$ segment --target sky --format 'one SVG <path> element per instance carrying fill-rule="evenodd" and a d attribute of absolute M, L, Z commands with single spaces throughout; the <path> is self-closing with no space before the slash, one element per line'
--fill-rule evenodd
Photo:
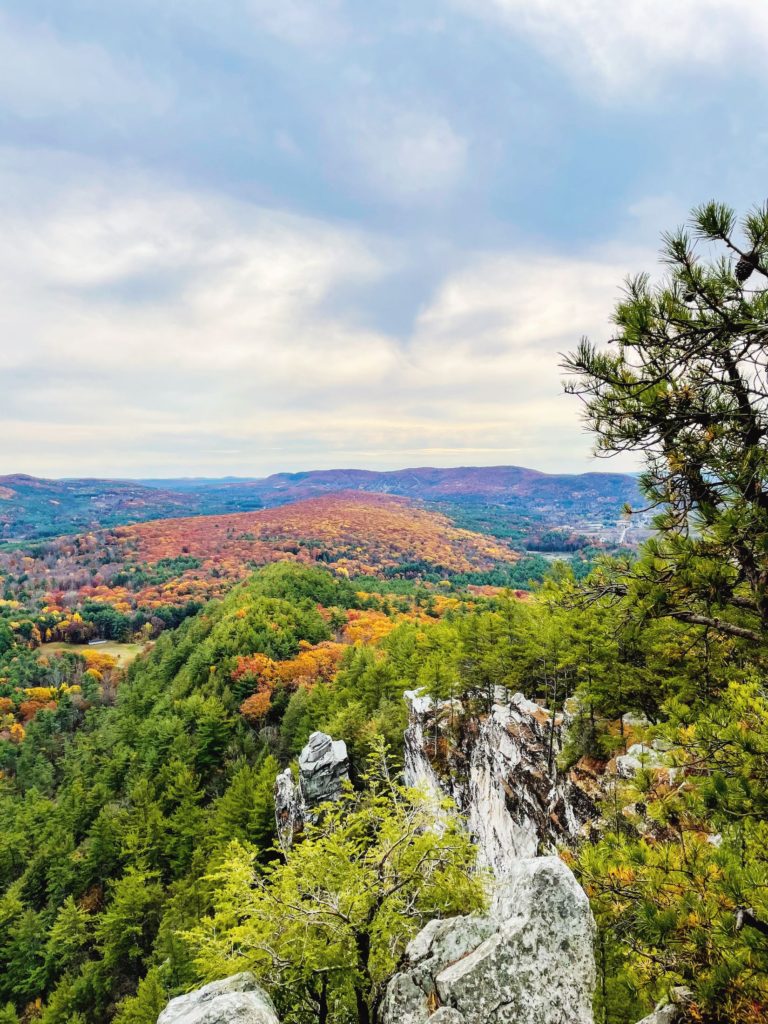
<path fill-rule="evenodd" d="M 691 206 L 716 196 L 743 211 L 768 194 L 768 2 L 754 0 L 155 0 L 5 0 L 0 7 L 0 471 L 50 476 L 254 476 L 318 468 L 515 464 L 550 471 L 636 469 L 632 461 L 595 460 L 576 399 L 563 395 L 559 358 L 585 335 L 600 343 L 610 337 L 610 314 L 626 275 L 657 268 L 658 234 L 684 221 Z"/>

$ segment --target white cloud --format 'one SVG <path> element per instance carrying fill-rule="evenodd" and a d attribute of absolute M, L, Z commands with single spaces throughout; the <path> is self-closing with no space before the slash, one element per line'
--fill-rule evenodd
<path fill-rule="evenodd" d="M 339 225 L 166 186 L 131 174 L 100 176 L 92 165 L 69 169 L 57 187 L 51 157 L 37 154 L 37 175 L 25 174 L 24 159 L 9 154 L 0 164 L 0 364 L 0 470 L 50 474 L 250 473 L 355 463 L 373 466 L 516 462 L 543 468 L 586 466 L 588 442 L 578 429 L 578 407 L 561 395 L 559 355 L 587 331 L 602 339 L 623 272 L 645 264 L 639 254 L 625 251 L 569 259 L 517 253 L 469 254 L 427 299 L 411 330 L 400 337 L 365 325 L 365 302 L 371 288 L 385 287 L 390 271 L 401 273 L 406 254 L 391 243 Z M 36 197 L 45 166 L 50 172 L 47 203 L 24 202 L 26 181 Z"/>
<path fill-rule="evenodd" d="M 343 34 L 339 0 L 246 0 L 236 0 L 235 9 L 242 5 L 242 13 L 245 17 L 283 41 L 300 46 L 316 45 L 320 39 L 339 37 Z"/>
<path fill-rule="evenodd" d="M 765 52 L 768 41 L 768 5 L 757 0 L 626 0 L 622 3 L 609 0 L 447 0 L 452 5 L 473 16 L 486 17 L 504 25 L 511 33 L 530 39 L 544 54 L 563 66 L 574 77 L 609 100 L 615 95 L 635 94 L 641 101 L 660 89 L 661 77 L 698 67 L 715 69 L 737 60 L 742 71 L 753 61 L 755 72 L 765 74 Z"/>
<path fill-rule="evenodd" d="M 96 110 L 114 122 L 118 117 L 157 116 L 165 112 L 173 101 L 174 93 L 169 83 L 150 78 L 140 64 L 116 57 L 100 46 L 91 42 L 66 40 L 44 23 L 17 19 L 0 10 L 0 107 L 30 120 Z"/>
<path fill-rule="evenodd" d="M 466 139 L 457 132 L 445 116 L 421 110 L 409 110 L 373 102 L 358 110 L 347 122 L 346 145 L 352 157 L 351 175 L 359 178 L 361 171 L 367 186 L 384 198 L 400 204 L 441 202 L 461 183 L 466 167 L 468 146 Z"/>

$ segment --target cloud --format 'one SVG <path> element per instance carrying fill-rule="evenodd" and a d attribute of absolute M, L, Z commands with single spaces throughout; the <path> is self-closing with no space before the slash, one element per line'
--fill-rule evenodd
<path fill-rule="evenodd" d="M 416 203 L 438 204 L 449 197 L 460 184 L 465 173 L 468 154 L 468 141 L 457 132 L 445 116 L 418 109 L 414 110 L 374 101 L 350 116 L 344 136 L 346 147 L 351 155 L 351 177 L 363 180 L 368 189 L 393 202 L 405 205 Z"/>
<path fill-rule="evenodd" d="M 0 110 L 31 120 L 98 111 L 113 122 L 118 118 L 158 116 L 166 112 L 174 99 L 174 91 L 168 81 L 149 76 L 140 62 L 116 56 L 98 44 L 79 40 L 67 40 L 45 23 L 14 17 L 0 10 Z"/>
<path fill-rule="evenodd" d="M 608 314 L 631 253 L 565 257 L 517 252 L 455 254 L 456 264 L 424 298 L 413 325 L 397 333 L 366 326 L 365 309 L 372 288 L 388 289 L 409 259 L 415 273 L 422 258 L 390 240 L 334 223 L 166 184 L 145 176 L 74 163 L 55 185 L 56 162 L 50 154 L 37 154 L 34 173 L 25 173 L 25 158 L 8 152 L 0 163 L 0 303 L 4 319 L 0 397 L 0 472 L 22 470 L 49 474 L 254 473 L 354 463 L 389 468 L 415 461 L 443 464 L 514 461 L 547 469 L 587 464 L 587 441 L 577 430 L 578 408 L 561 394 L 558 355 L 586 331 L 605 337 Z M 50 174 L 46 203 L 24 201 L 26 182 L 37 197 L 46 166 Z"/>
<path fill-rule="evenodd" d="M 341 39 L 344 34 L 344 27 L 340 15 L 341 4 L 336 0 L 280 0 L 279 4 L 271 0 L 236 0 L 234 7 L 247 20 L 284 41 L 301 47 L 317 45 L 320 39 Z"/>
<path fill-rule="evenodd" d="M 741 70 L 754 61 L 754 71 L 764 78 L 765 66 L 764 55 L 768 37 L 768 6 L 749 0 L 635 0 L 623 3 L 610 0 L 453 0 L 447 2 L 467 14 L 486 18 L 504 26 L 509 32 L 533 43 L 543 54 L 562 66 L 569 74 L 607 101 L 619 97 L 643 101 L 661 89 L 663 78 L 698 68 L 732 70 L 729 62 L 738 61 Z"/>

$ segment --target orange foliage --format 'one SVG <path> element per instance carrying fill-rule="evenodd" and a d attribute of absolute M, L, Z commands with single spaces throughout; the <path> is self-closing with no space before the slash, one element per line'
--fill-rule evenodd
<path fill-rule="evenodd" d="M 329 681 L 333 678 L 346 645 L 328 641 L 313 646 L 303 640 L 300 644 L 301 650 L 294 658 L 277 662 L 260 653 L 238 658 L 232 677 L 233 681 L 251 680 L 256 687 L 255 692 L 241 703 L 240 711 L 251 724 L 256 724 L 265 716 L 270 706 L 272 693 L 276 685 L 281 684 L 292 690 L 301 687 L 310 687 L 321 681 Z"/>
<path fill-rule="evenodd" d="M 276 662 L 261 653 L 239 658 L 232 673 L 233 680 L 238 681 L 244 678 L 249 678 L 261 688 L 265 687 L 272 688 L 279 681 L 293 689 L 300 685 L 309 686 L 319 681 L 329 681 L 333 676 L 345 648 L 344 644 L 327 641 L 314 646 L 302 641 L 300 653 L 293 658 Z"/>
<path fill-rule="evenodd" d="M 257 724 L 266 714 L 269 709 L 271 700 L 271 689 L 265 687 L 244 700 L 240 706 L 240 712 L 250 724 Z"/>
<path fill-rule="evenodd" d="M 44 708 L 54 710 L 57 706 L 55 701 L 42 701 L 34 699 L 22 701 L 19 707 L 19 712 L 22 722 L 26 724 L 33 720 L 37 713 Z"/>
<path fill-rule="evenodd" d="M 23 727 L 20 723 L 16 722 L 10 727 L 9 734 L 9 738 L 11 742 L 18 744 L 24 740 L 26 734 Z"/>
<path fill-rule="evenodd" d="M 279 679 L 289 687 L 309 687 L 320 681 L 330 681 L 334 676 L 345 648 L 344 644 L 327 641 L 314 646 L 301 642 L 302 649 L 298 655 L 292 659 L 277 663 L 277 674 Z"/>
<path fill-rule="evenodd" d="M 351 610 L 348 615 L 348 621 L 342 632 L 342 637 L 347 644 L 362 643 L 374 643 L 390 633 L 398 624 L 399 620 L 388 616 L 381 611 L 367 610 L 363 611 Z"/>
<path fill-rule="evenodd" d="M 384 495 L 343 492 L 272 509 L 226 515 L 160 520 L 118 528 L 113 532 L 119 542 L 136 560 L 151 563 L 184 553 L 202 560 L 201 570 L 191 569 L 171 583 L 142 591 L 142 603 L 151 605 L 161 595 L 165 603 L 183 587 L 185 600 L 200 595 L 200 583 L 206 584 L 208 596 L 226 589 L 233 579 L 244 578 L 254 566 L 285 559 L 308 563 L 330 558 L 331 564 L 344 574 L 372 573 L 408 562 L 426 562 L 459 572 L 488 568 L 500 562 L 512 563 L 518 557 L 505 543 L 454 526 L 447 517 L 411 504 L 407 499 Z"/>
<path fill-rule="evenodd" d="M 50 619 L 45 626 L 45 639 L 83 643 L 95 637 L 94 627 L 76 611 L 85 602 L 101 602 L 127 615 L 139 608 L 150 610 L 164 606 L 197 603 L 220 597 L 262 565 L 281 560 L 310 564 L 326 564 L 339 575 L 377 574 L 402 567 L 427 565 L 454 573 L 482 570 L 514 562 L 519 556 L 504 542 L 454 526 L 448 518 L 396 496 L 356 492 L 340 492 L 254 512 L 151 521 L 51 540 L 43 555 L 36 557 L 15 552 L 0 553 L 0 571 L 25 576 Z M 142 584 L 159 561 L 186 555 L 200 562 L 162 583 Z M 146 624 L 147 637 L 163 630 L 162 617 Z M 144 576 L 133 569 L 149 570 Z"/>
<path fill-rule="evenodd" d="M 235 668 L 232 672 L 232 680 L 238 681 L 246 677 L 253 680 L 254 684 L 265 685 L 272 685 L 277 677 L 277 663 L 262 653 L 257 653 L 252 655 L 238 657 Z"/>

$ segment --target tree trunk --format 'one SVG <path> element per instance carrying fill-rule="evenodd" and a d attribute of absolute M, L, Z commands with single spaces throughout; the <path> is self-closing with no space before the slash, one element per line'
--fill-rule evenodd
<path fill-rule="evenodd" d="M 356 983 L 354 988 L 358 1021 L 358 1024 L 372 1024 L 370 1004 L 369 1000 L 371 989 L 369 970 L 370 950 L 370 936 L 366 931 L 355 932 L 355 943 L 357 951 L 358 967 L 360 981 Z M 363 982 L 368 982 L 367 991 L 363 988 Z"/>
<path fill-rule="evenodd" d="M 327 987 L 328 980 L 327 975 L 323 974 L 321 978 L 319 998 L 318 999 L 318 1024 L 327 1024 L 328 1016 L 328 1010 Z"/>
<path fill-rule="evenodd" d="M 357 1014 L 358 1024 L 371 1024 L 370 1010 L 366 996 L 361 987 L 356 985 L 355 988 L 355 994 Z"/>

